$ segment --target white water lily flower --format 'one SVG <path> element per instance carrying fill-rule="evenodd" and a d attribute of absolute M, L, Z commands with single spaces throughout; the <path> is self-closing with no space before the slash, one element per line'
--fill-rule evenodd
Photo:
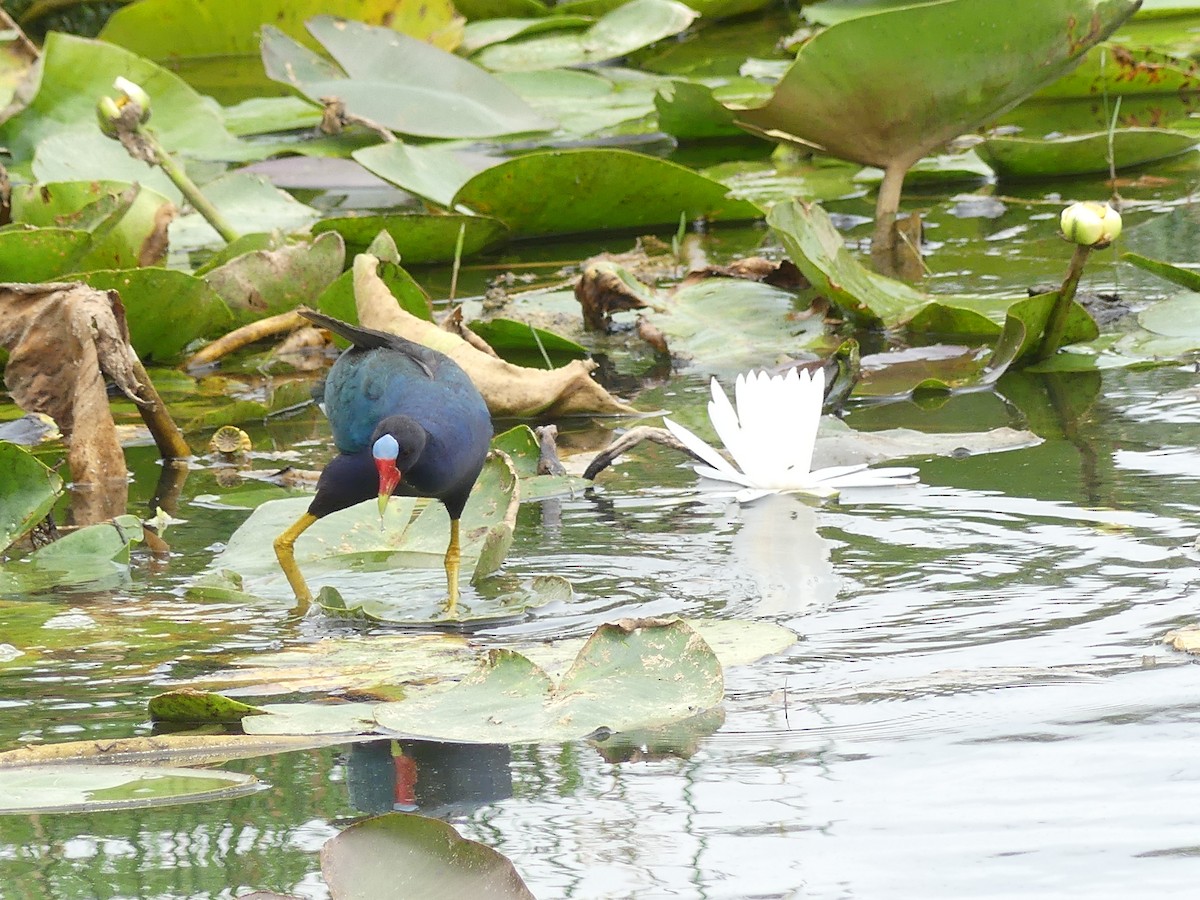
<path fill-rule="evenodd" d="M 671 433 L 707 464 L 693 467 L 699 475 L 746 488 L 736 496 L 742 503 L 775 492 L 800 492 L 829 497 L 844 488 L 907 485 L 917 483 L 917 469 L 909 467 L 869 469 L 867 463 L 810 470 L 824 397 L 824 372 L 820 368 L 814 373 L 792 369 L 785 375 L 772 376 L 765 372 L 740 374 L 735 381 L 736 410 L 714 377 L 711 383 L 712 399 L 708 406 L 709 420 L 739 469 L 734 467 L 718 451 L 689 430 L 667 418 L 663 422 Z"/>

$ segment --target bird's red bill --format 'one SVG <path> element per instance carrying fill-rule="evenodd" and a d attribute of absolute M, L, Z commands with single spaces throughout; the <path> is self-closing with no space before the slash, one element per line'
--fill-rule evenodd
<path fill-rule="evenodd" d="M 389 499 L 392 494 L 399 485 L 402 479 L 401 473 L 396 466 L 394 459 L 386 459 L 376 458 L 375 462 L 379 477 L 379 502 L 380 514 L 382 515 Z"/>

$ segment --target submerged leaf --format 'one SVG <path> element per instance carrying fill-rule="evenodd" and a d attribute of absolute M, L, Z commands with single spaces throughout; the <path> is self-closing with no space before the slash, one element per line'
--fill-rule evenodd
<path fill-rule="evenodd" d="M 342 900 L 352 900 L 393 896 L 483 898 L 490 900 L 535 900 L 509 859 L 483 844 L 462 838 L 453 826 L 434 818 L 396 812 L 359 821 L 328 841 L 321 850 L 322 875 L 332 894 Z"/>
<path fill-rule="evenodd" d="M 0 440 L 0 550 L 4 549 L 39 523 L 50 510 L 62 490 L 62 479 L 26 450 L 12 443 Z"/>
<path fill-rule="evenodd" d="M 62 763 L 57 765 L 0 768 L 0 813 L 69 812 L 149 808 L 190 802 L 227 800 L 251 793 L 259 789 L 257 779 L 247 774 L 207 770 L 128 765 L 95 765 Z"/>

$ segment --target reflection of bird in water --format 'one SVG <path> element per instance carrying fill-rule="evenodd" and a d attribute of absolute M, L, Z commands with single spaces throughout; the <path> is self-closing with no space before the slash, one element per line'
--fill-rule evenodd
<path fill-rule="evenodd" d="M 460 559 L 459 520 L 488 452 L 492 429 L 488 407 L 466 373 L 449 357 L 399 336 L 357 327 L 309 310 L 299 310 L 304 317 L 351 342 L 329 372 L 323 396 L 335 444 L 340 452 L 323 470 L 309 510 L 275 540 L 275 552 L 302 609 L 311 601 L 311 593 L 293 557 L 296 539 L 319 518 L 377 496 L 381 514 L 392 493 L 437 498 L 445 504 L 452 524 L 445 562 L 450 609 L 457 603 Z"/>
<path fill-rule="evenodd" d="M 818 534 L 816 510 L 795 496 L 787 494 L 770 494 L 750 504 L 740 505 L 738 514 L 743 524 L 731 541 L 733 555 L 739 569 L 753 578 L 761 598 L 755 612 L 760 615 L 793 615 L 824 607 L 835 598 L 840 588 L 840 581 L 830 561 L 830 544 Z"/>

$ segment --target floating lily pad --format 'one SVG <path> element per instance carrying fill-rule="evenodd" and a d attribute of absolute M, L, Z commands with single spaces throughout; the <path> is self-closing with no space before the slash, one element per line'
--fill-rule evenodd
<path fill-rule="evenodd" d="M 450 534 L 448 514 L 441 503 L 421 501 L 420 513 L 413 519 L 414 497 L 393 496 L 381 523 L 377 505 L 373 500 L 322 518 L 303 534 L 295 546 L 295 559 L 313 582 L 333 585 L 344 593 L 351 608 L 362 600 L 382 598 L 417 605 L 445 597 L 444 555 Z M 474 565 L 473 578 L 481 578 L 498 566 L 510 542 L 519 499 L 516 474 L 510 461 L 501 454 L 490 456 L 471 495 L 460 524 L 464 570 Z M 277 536 L 307 509 L 309 498 L 270 501 L 259 506 L 234 534 L 212 565 L 215 570 L 227 569 L 246 577 L 246 590 L 259 596 L 290 597 L 290 590 L 279 569 L 270 540 L 263 540 L 263 535 Z"/>
<path fill-rule="evenodd" d="M 30 453 L 17 445 L 0 440 L 0 550 L 4 549 L 40 522 L 48 513 L 62 490 L 62 479 Z"/>
<path fill-rule="evenodd" d="M 636 120 L 646 120 L 646 131 L 653 127 L 651 119 L 655 112 L 654 99 L 657 92 L 670 83 L 668 79 L 626 69 L 604 66 L 602 76 L 593 71 L 562 69 L 499 73 L 499 77 L 539 112 L 558 121 L 560 131 L 580 136 L 602 133 L 619 128 L 637 128 Z"/>
<path fill-rule="evenodd" d="M 234 315 L 235 323 L 239 324 L 290 310 L 302 305 L 314 305 L 322 294 L 341 275 L 345 262 L 345 244 L 339 233 L 331 232 L 288 243 L 275 250 L 257 250 L 246 253 L 206 273 L 203 280 L 220 295 Z"/>
<path fill-rule="evenodd" d="M 474 58 L 484 67 L 496 71 L 522 71 L 563 68 L 581 65 L 593 65 L 623 56 L 683 31 L 698 17 L 696 11 L 675 0 L 630 0 L 601 18 L 585 30 L 563 30 L 495 43 L 476 53 Z"/>
<path fill-rule="evenodd" d="M 463 41 L 459 48 L 459 52 L 469 55 L 485 47 L 517 38 L 529 36 L 549 31 L 572 30 L 581 30 L 592 24 L 595 19 L 585 16 L 556 15 L 552 17 L 544 16 L 533 18 L 494 18 L 482 19 L 469 23 L 464 30 Z"/>
<path fill-rule="evenodd" d="M 478 172 L 495 164 L 497 160 L 482 154 L 441 148 L 434 146 L 421 146 L 393 141 L 354 151 L 353 158 L 368 170 L 410 192 L 445 207 L 450 207 L 459 188 Z"/>
<path fill-rule="evenodd" d="M 680 620 L 665 624 L 652 620 L 600 626 L 590 638 L 562 679 L 556 683 L 541 669 L 519 653 L 503 650 L 492 651 L 480 671 L 446 691 L 426 692 L 410 700 L 379 705 L 374 712 L 378 724 L 410 736 L 473 743 L 532 743 L 580 739 L 600 731 L 618 732 L 686 718 L 720 703 L 724 693 L 721 665 L 704 640 Z"/>
<path fill-rule="evenodd" d="M 349 252 L 353 253 L 366 248 L 383 229 L 393 238 L 402 263 L 408 265 L 452 261 L 460 232 L 465 227 L 462 256 L 467 257 L 493 245 L 506 235 L 506 226 L 495 218 L 467 215 L 393 214 L 389 215 L 363 215 L 325 218 L 313 225 L 314 234 L 334 230 L 343 235 Z"/>
<path fill-rule="evenodd" d="M 366 733 L 383 728 L 411 737 L 468 743 L 526 743 L 574 740 L 597 733 L 650 727 L 687 718 L 719 704 L 724 694 L 721 663 L 706 642 L 683 621 L 628 620 L 599 627 L 581 648 L 565 675 L 557 683 L 524 655 L 509 649 L 490 650 L 483 666 L 453 686 L 426 689 L 402 701 L 378 704 L 263 704 L 266 713 L 243 720 L 247 733 L 270 734 Z"/>
<path fill-rule="evenodd" d="M 1109 171 L 1109 133 L 1095 133 L 1044 140 L 1008 136 L 990 138 L 975 147 L 976 152 L 1003 179 L 1031 179 Z M 1121 128 L 1112 132 L 1112 157 L 1118 170 L 1181 154 L 1193 148 L 1200 140 L 1200 135 L 1166 129 L 1146 128 Z"/>
<path fill-rule="evenodd" d="M 59 276 L 78 269 L 80 261 L 84 258 L 92 244 L 91 234 L 85 230 L 64 228 L 15 226 L 0 230 L 0 269 L 8 281 L 33 283 L 54 280 Z"/>
<path fill-rule="evenodd" d="M 1117 38 L 1092 47 L 1078 67 L 1037 92 L 1036 99 L 1093 99 L 1100 96 L 1180 95 L 1200 91 L 1200 82 L 1193 62 L 1186 54 L 1178 55 L 1151 47 L 1135 40 L 1127 41 L 1123 36 L 1133 23 L 1126 23 Z M 1176 36 L 1186 33 L 1186 26 L 1175 31 Z"/>
<path fill-rule="evenodd" d="M 181 689 L 157 695 L 148 702 L 148 711 L 152 721 L 188 724 L 216 724 L 239 723 L 245 716 L 263 714 L 258 708 L 221 695 L 190 689 Z"/>
<path fill-rule="evenodd" d="M 826 338 L 824 319 L 821 315 L 800 316 L 805 306 L 794 293 L 762 283 L 738 278 L 708 278 L 682 287 L 670 298 L 664 313 L 651 312 L 646 315 L 666 336 L 672 354 L 687 358 L 696 370 L 708 374 L 733 375 L 754 367 L 794 358 Z"/>
<path fill-rule="evenodd" d="M 153 99 L 154 128 L 166 149 L 206 159 L 243 159 L 249 153 L 224 128 L 219 108 L 209 99 L 200 95 L 174 74 L 118 46 L 52 31 L 47 36 L 43 52 L 41 75 L 36 95 L 27 107 L 0 125 L 0 145 L 6 145 L 17 160 L 29 160 L 41 140 L 64 128 L 88 127 L 95 135 L 95 107 L 98 97 L 113 95 L 112 81 L 119 75 L 139 84 Z M 114 178 L 114 172 L 103 172 L 98 177 Z"/>
<path fill-rule="evenodd" d="M 505 85 L 472 63 L 425 43 L 387 29 L 320 15 L 307 23 L 310 32 L 341 66 L 341 70 L 269 26 L 263 28 L 262 56 L 268 75 L 274 80 L 291 85 L 318 104 L 323 97 L 338 97 L 349 113 L 369 119 L 395 131 L 415 136 L 445 138 L 481 138 L 550 129 L 555 123 L 537 114 Z"/>
<path fill-rule="evenodd" d="M 459 30 L 455 25 L 456 11 L 448 0 L 282 0 L 143 0 L 116 10 L 108 20 L 99 38 L 160 62 L 219 57 L 259 57 L 261 24 L 268 22 L 292 38 L 316 50 L 318 46 L 304 30 L 304 21 L 317 14 L 344 16 L 371 25 L 383 25 L 451 51 Z"/>
<path fill-rule="evenodd" d="M 394 812 L 355 823 L 328 841 L 321 850 L 322 875 L 333 896 L 341 898 L 380 898 L 390 896 L 484 898 L 491 900 L 533 900 L 533 895 L 527 888 L 511 862 L 498 852 L 480 843 L 462 838 L 453 826 L 434 818 Z"/>
<path fill-rule="evenodd" d="M 501 220 L 519 237 L 647 227 L 654 225 L 677 225 L 682 214 L 688 219 L 709 218 L 728 221 L 759 218 L 762 212 L 749 202 L 726 199 L 727 187 L 678 164 L 624 150 L 593 148 L 536 152 L 505 161 L 472 177 L 459 191 L 453 202 Z"/>
<path fill-rule="evenodd" d="M 142 524 L 136 516 L 124 515 L 107 522 L 84 527 L 40 548 L 28 556 L 0 566 L 0 595 L 19 596 L 53 587 L 77 585 L 95 582 L 102 584 L 115 582 L 127 575 L 131 544 L 142 539 Z"/>
<path fill-rule="evenodd" d="M 83 229 L 93 233 L 89 249 L 76 264 L 77 269 L 111 268 L 162 265 L 166 254 L 166 228 L 172 216 L 168 198 L 146 188 L 121 182 L 88 181 L 84 182 L 63 182 L 18 186 L 12 194 L 12 213 L 14 221 L 43 227 L 64 226 Z"/>
<path fill-rule="evenodd" d="M 540 456 L 540 448 L 538 440 L 532 429 L 526 425 L 518 425 L 495 437 L 492 443 L 493 448 L 501 450 L 509 456 L 521 480 L 520 488 L 522 501 L 538 500 L 584 490 L 592 483 L 578 476 L 538 474 L 538 464 Z"/>
<path fill-rule="evenodd" d="M 521 321 L 499 317 L 472 321 L 467 326 L 504 359 L 515 364 L 537 368 L 553 368 L 573 359 L 580 359 L 588 356 L 588 350 L 576 342 L 555 333 Z"/>
<path fill-rule="evenodd" d="M 697 82 L 673 81 L 668 88 L 658 90 L 654 100 L 660 129 L 682 140 L 689 140 L 737 136 L 742 132 L 735 120 L 735 113 L 715 97 L 713 89 Z"/>
<path fill-rule="evenodd" d="M 296 200 L 289 194 L 276 188 L 264 177 L 243 172 L 232 172 L 203 185 L 202 190 L 205 196 L 222 214 L 231 227 L 242 234 L 277 231 L 287 232 L 304 230 L 321 216 L 316 210 Z M 194 212 L 183 216 L 170 225 L 171 246 L 175 250 L 222 246 L 226 242 L 200 214 Z"/>
<path fill-rule="evenodd" d="M 1200 271 L 1153 259 L 1134 252 L 1127 252 L 1122 254 L 1122 259 L 1131 263 L 1136 266 L 1192 291 L 1200 291 Z"/>
<path fill-rule="evenodd" d="M 970 0 L 946 0 L 892 9 L 832 24 L 803 45 L 767 105 L 735 112 L 739 123 L 756 133 L 778 140 L 787 140 L 866 165 L 906 169 L 941 144 L 1000 113 L 1075 66 L 1089 46 L 1103 39 L 1138 7 L 1136 0 L 1019 0 L 987 7 Z"/>
<path fill-rule="evenodd" d="M 183 205 L 182 194 L 161 169 L 131 157 L 119 143 L 104 136 L 95 125 L 94 120 L 84 124 L 64 128 L 49 135 L 39 142 L 34 152 L 32 171 L 36 180 L 41 183 L 89 182 L 138 184 L 155 194 L 168 198 L 179 208 Z"/>
<path fill-rule="evenodd" d="M 0 813 L 71 812 L 147 808 L 191 802 L 228 800 L 258 791 L 258 782 L 253 776 L 231 772 L 150 766 L 120 765 L 55 764 L 43 766 L 16 767 L 0 769 Z"/>
<path fill-rule="evenodd" d="M 394 243 L 392 247 L 395 261 L 390 261 L 368 248 L 368 252 L 380 258 L 378 275 L 402 309 L 414 316 L 429 321 L 433 320 L 431 301 L 427 293 L 408 271 L 398 264 L 399 254 L 394 252 Z M 353 290 L 353 272 L 348 270 L 340 275 L 318 298 L 315 305 L 321 312 L 352 324 L 358 324 L 357 308 Z M 333 340 L 340 346 L 349 346 L 348 342 L 335 335 Z"/>
<path fill-rule="evenodd" d="M 175 359 L 191 341 L 222 331 L 233 323 L 233 315 L 221 298 L 204 280 L 174 269 L 142 268 L 86 272 L 73 277 L 101 290 L 117 290 L 125 307 L 132 346 L 143 360 L 169 361 Z M 170 316 L 163 314 L 169 297 Z"/>

